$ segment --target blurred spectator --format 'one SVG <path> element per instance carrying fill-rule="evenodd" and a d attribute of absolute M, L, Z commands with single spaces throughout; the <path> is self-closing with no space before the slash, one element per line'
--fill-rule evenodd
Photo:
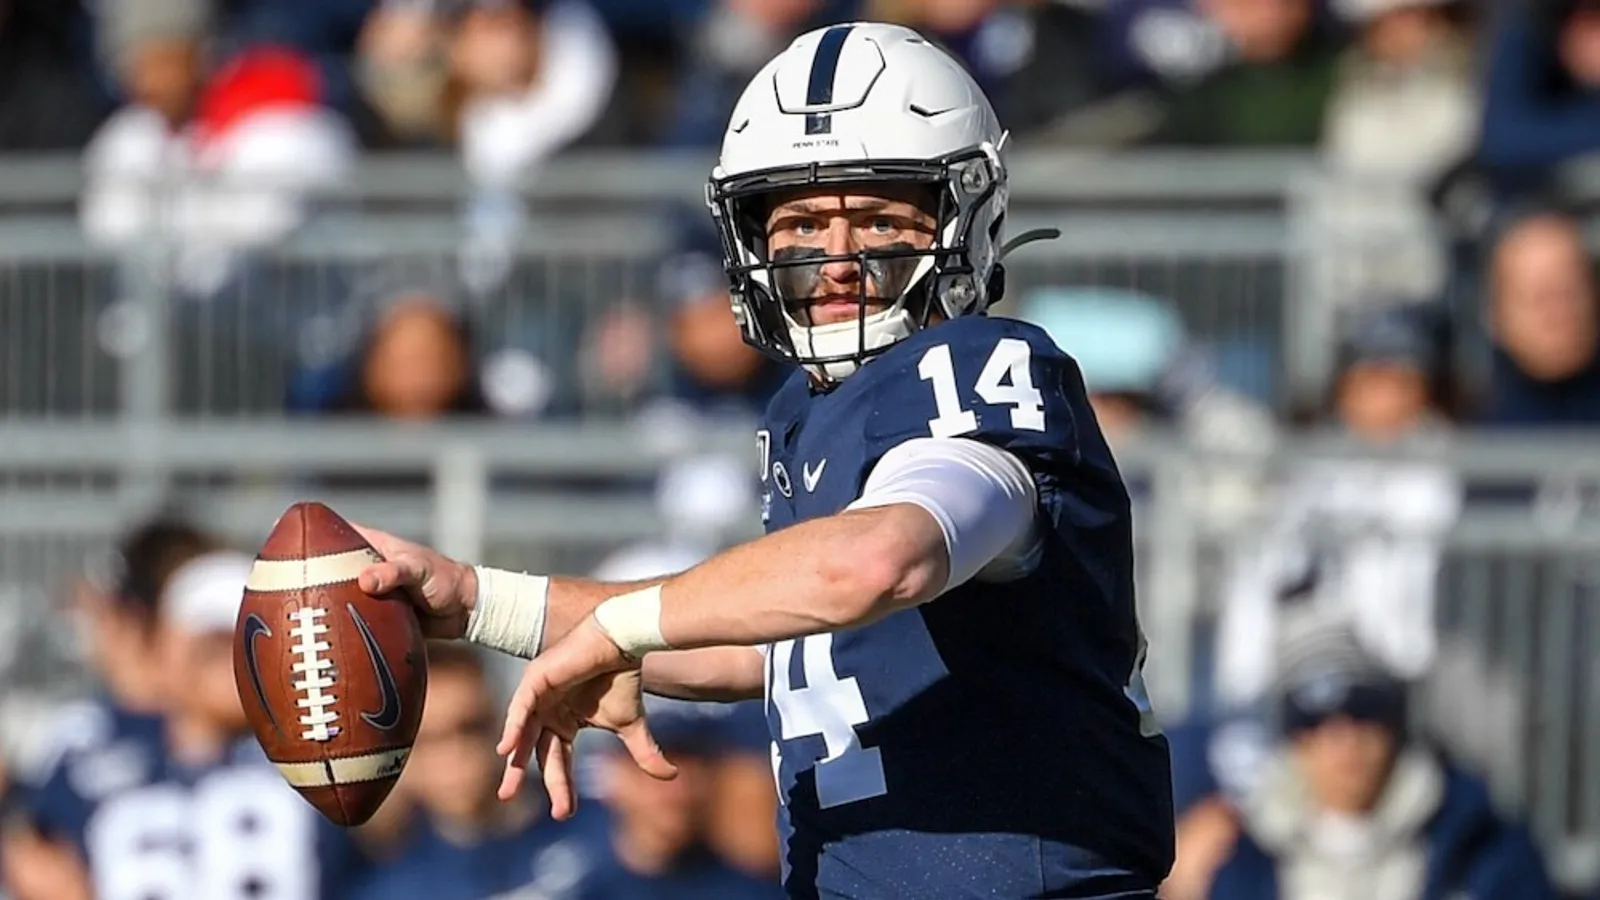
<path fill-rule="evenodd" d="M 107 112 L 108 101 L 91 77 L 90 64 L 76 45 L 75 33 L 84 25 L 84 13 L 77 0 L 0 0 L 0 152 L 78 149 L 84 144 Z"/>
<path fill-rule="evenodd" d="M 1462 21 L 1462 0 L 1341 0 L 1335 5 L 1358 27 L 1356 43 L 1342 55 L 1325 126 L 1324 153 L 1328 162 L 1339 174 L 1399 178 L 1419 188 L 1468 155 L 1477 136 L 1479 100 L 1472 67 L 1471 50 Z M 1404 132 L 1406 141 L 1393 140 L 1396 132 Z"/>
<path fill-rule="evenodd" d="M 1201 6 L 1189 0 L 1127 0 L 1106 5 L 1098 11 L 1095 26 L 1097 34 L 1096 67 L 1105 90 L 1117 92 L 1133 89 L 1146 89 L 1161 92 L 1189 87 L 1221 67 L 1229 59 L 1229 43 L 1224 32 Z"/>
<path fill-rule="evenodd" d="M 587 131 L 603 112 L 616 78 L 615 50 L 604 24 L 584 0 L 468 0 L 456 15 L 449 51 L 451 83 L 447 91 L 447 105 L 460 109 L 455 128 L 467 173 L 478 183 L 492 189 L 508 188 L 540 163 Z"/>
<path fill-rule="evenodd" d="M 131 529 L 108 556 L 107 565 L 94 566 L 77 586 L 70 612 L 90 668 L 100 676 L 100 688 L 88 697 L 59 707 L 41 734 L 27 735 L 27 742 L 43 744 L 36 770 L 14 794 L 4 826 L 3 852 L 7 878 L 19 900 L 88 897 L 91 888 L 72 839 L 84 832 L 96 808 L 120 793 L 140 787 L 156 775 L 165 757 L 164 711 L 169 681 L 158 643 L 160 609 L 167 582 L 188 561 L 215 548 L 213 539 L 175 517 L 162 516 Z M 6 749 L 20 750 L 21 736 Z"/>
<path fill-rule="evenodd" d="M 1208 808 L 1206 829 L 1187 829 L 1184 836 L 1227 858 L 1209 880 L 1207 889 L 1174 892 L 1173 896 L 1213 896 L 1241 900 L 1273 898 L 1348 898 L 1364 900 L 1417 900 L 1467 895 L 1477 898 L 1543 898 L 1556 896 L 1531 837 L 1524 828 L 1499 818 L 1486 787 L 1407 734 L 1405 684 L 1361 651 L 1353 637 L 1336 629 L 1287 643 L 1278 695 L 1280 727 L 1288 745 L 1276 754 L 1256 789 L 1242 802 L 1237 822 Z M 1226 855 L 1214 850 L 1232 843 Z"/>
<path fill-rule="evenodd" d="M 1438 644 L 1434 613 L 1442 539 L 1460 514 L 1464 488 L 1450 467 L 1426 461 L 1311 457 L 1296 462 L 1287 473 L 1258 538 L 1239 545 L 1226 586 L 1217 642 L 1217 692 L 1223 709 L 1243 710 L 1262 698 L 1274 679 L 1274 650 L 1289 634 L 1332 622 L 1344 623 L 1358 635 L 1366 649 L 1407 678 L 1420 678 L 1435 661 Z M 1445 433 L 1440 404 L 1442 351 L 1438 319 L 1426 308 L 1391 308 L 1355 318 L 1340 350 L 1344 365 L 1333 393 L 1336 424 L 1352 437 L 1377 444 L 1404 442 L 1423 449 Z"/>
<path fill-rule="evenodd" d="M 689 39 L 688 66 L 682 77 L 674 112 L 668 119 L 669 124 L 662 141 L 669 147 L 713 148 L 719 146 L 735 101 L 758 70 L 800 33 L 840 16 L 829 15 L 841 4 L 828 0 L 714 0 Z"/>
<path fill-rule="evenodd" d="M 1517 219 L 1504 229 L 1492 249 L 1486 319 L 1494 349 L 1490 394 L 1482 419 L 1487 425 L 1505 427 L 1576 427 L 1600 423 L 1600 324 L 1597 320 L 1597 293 L 1593 261 L 1588 258 L 1580 231 L 1572 220 L 1553 212 L 1538 212 Z"/>
<path fill-rule="evenodd" d="M 109 707 L 138 715 L 159 713 L 165 700 L 165 673 L 155 645 L 162 592 L 172 573 L 191 558 L 217 548 L 216 540 L 179 516 L 164 514 L 131 529 L 111 552 L 103 566 L 93 566 L 78 583 L 70 611 L 90 666 L 101 678 L 105 692 L 101 697 Z"/>
<path fill-rule="evenodd" d="M 657 269 L 655 283 L 656 314 L 635 305 L 622 305 L 606 310 L 590 328 L 583 364 L 589 393 L 619 400 L 633 400 L 659 387 L 660 395 L 650 398 L 644 413 L 655 431 L 675 435 L 698 427 L 708 420 L 755 421 L 789 375 L 789 369 L 746 344 L 733 316 L 720 242 L 703 210 L 673 209 L 662 221 L 677 238 Z M 655 346 L 664 323 L 666 359 L 660 359 Z"/>
<path fill-rule="evenodd" d="M 1524 3 L 1496 3 L 1498 14 L 1490 54 L 1480 159 L 1505 192 L 1524 191 L 1543 183 L 1553 165 L 1600 148 L 1600 4 L 1592 0 L 1532 0 Z"/>
<path fill-rule="evenodd" d="M 451 131 L 444 119 L 445 86 L 450 76 L 447 23 L 431 3 L 383 2 L 372 10 L 364 25 L 352 66 L 357 83 L 386 126 L 389 140 L 403 144 L 437 144 L 450 142 Z"/>
<path fill-rule="evenodd" d="M 477 415 L 486 411 L 471 364 L 472 350 L 464 324 L 428 298 L 402 298 L 381 316 L 362 351 L 357 384 L 346 408 L 369 411 L 395 420 L 428 420 L 444 415 Z"/>
<path fill-rule="evenodd" d="M 1307 224 L 1318 229 L 1318 252 L 1309 260 L 1325 283 L 1320 292 L 1336 300 L 1378 293 L 1436 296 L 1445 287 L 1447 271 L 1446 247 L 1436 223 L 1429 192 L 1447 172 L 1471 155 L 1479 131 L 1480 101 L 1465 24 L 1464 0 L 1343 0 L 1335 5 L 1357 28 L 1357 42 L 1341 56 L 1325 123 L 1322 178 L 1309 186 Z M 1331 317 L 1335 310 L 1315 310 Z"/>
<path fill-rule="evenodd" d="M 378 269 L 356 282 L 350 299 L 334 310 L 316 313 L 299 323 L 300 363 L 288 389 L 290 410 L 339 414 L 373 414 L 396 420 L 425 421 L 441 418 L 484 416 L 537 417 L 551 413 L 562 401 L 561 376 L 502 329 L 489 335 L 477 324 L 485 313 L 441 267 L 399 264 Z"/>
<path fill-rule="evenodd" d="M 1335 626 L 1351 630 L 1366 651 L 1409 679 L 1423 679 L 1441 657 L 1435 614 L 1443 538 L 1461 512 L 1464 487 L 1450 467 L 1424 460 L 1388 460 L 1311 456 L 1293 461 L 1266 507 L 1271 514 L 1231 549 L 1214 649 L 1216 735 L 1209 750 L 1216 778 L 1233 794 L 1247 792 L 1257 775 L 1261 706 L 1277 676 L 1277 648 L 1300 633 Z M 1382 304 L 1350 317 L 1339 347 L 1340 370 L 1329 396 L 1333 431 L 1370 444 L 1407 446 L 1424 452 L 1448 433 L 1442 320 L 1432 307 Z M 1464 679 L 1458 689 L 1476 689 L 1482 682 Z"/>
<path fill-rule="evenodd" d="M 381 900 L 475 900 L 504 896 L 570 897 L 595 861 L 584 853 L 574 835 L 575 824 L 552 821 L 545 816 L 542 796 L 525 794 L 503 803 L 496 794 L 503 767 L 493 748 L 498 735 L 498 708 L 482 660 L 471 646 L 435 642 L 428 648 L 428 688 L 422 723 L 402 780 L 389 802 L 415 803 L 423 821 L 399 854 L 356 891 L 354 897 Z"/>
<path fill-rule="evenodd" d="M 1448 375 L 1443 318 L 1432 306 L 1379 302 L 1349 316 L 1350 324 L 1340 342 L 1337 374 L 1332 393 L 1332 412 L 1336 426 L 1376 445 L 1433 433 L 1445 427 L 1452 400 L 1448 387 Z"/>
<path fill-rule="evenodd" d="M 86 861 L 99 896 L 230 897 L 253 886 L 257 894 L 333 895 L 358 868 L 359 855 L 347 832 L 326 821 L 298 796 L 263 755 L 249 729 L 233 679 L 233 632 L 251 557 L 224 551 L 196 556 L 175 570 L 164 586 L 160 607 L 160 639 L 166 679 L 165 755 L 146 779 L 95 804 L 81 830 L 70 835 Z"/>
<path fill-rule="evenodd" d="M 716 854 L 711 841 L 731 826 L 748 831 L 755 827 L 754 811 L 770 814 L 759 835 L 764 840 L 772 835 L 771 803 L 743 808 L 744 816 L 717 829 L 712 816 L 730 811 L 718 802 L 717 781 L 721 761 L 730 746 L 740 746 L 738 717 L 759 717 L 756 707 L 690 703 L 650 698 L 649 713 L 652 730 L 664 752 L 679 768 L 677 778 L 660 782 L 638 769 L 615 739 L 603 734 L 595 790 L 610 813 L 605 834 L 599 837 L 597 850 L 606 863 L 592 868 L 576 895 L 584 900 L 631 900 L 636 897 L 726 900 L 784 896 L 777 878 L 773 873 L 751 874 L 734 867 L 751 856 L 749 849 L 740 849 L 731 861 Z M 747 845 L 752 835 L 744 834 L 738 842 Z"/>
<path fill-rule="evenodd" d="M 90 241 L 117 249 L 133 249 L 162 238 L 176 243 L 180 281 L 193 295 L 212 295 L 233 276 L 238 252 L 267 246 L 288 236 L 307 219 L 311 195 L 336 183 L 354 163 L 354 139 L 344 121 L 322 106 L 318 70 L 303 55 L 278 47 L 248 49 L 208 79 L 202 58 L 209 20 L 204 3 L 194 0 L 166 4 L 137 0 L 109 5 L 109 48 L 131 100 L 105 123 L 85 152 L 86 182 L 80 221 Z"/>
<path fill-rule="evenodd" d="M 357 356 L 353 377 L 342 397 L 334 404 L 334 411 L 370 413 L 397 420 L 430 420 L 446 416 L 483 416 L 488 410 L 473 362 L 473 350 L 465 321 L 435 297 L 420 293 L 396 298 L 377 315 Z"/>
<path fill-rule="evenodd" d="M 994 106 L 1000 119 L 1019 139 L 1045 135 L 1074 143 L 1096 140 L 1098 133 L 1084 129 L 1075 114 L 1098 98 L 1101 89 L 1096 75 L 1094 14 L 1084 4 L 1069 2 L 1010 2 L 999 0 L 865 0 L 859 18 L 905 24 L 946 47 L 966 64 Z"/>
<path fill-rule="evenodd" d="M 1192 86 L 1178 91 L 1150 142 L 1167 145 L 1256 147 L 1269 146 L 1314 146 L 1322 137 L 1325 111 L 1334 80 L 1335 58 L 1332 45 L 1316 26 L 1312 0 L 1200 0 L 1203 11 L 1225 34 L 1231 51 L 1228 63 Z"/>

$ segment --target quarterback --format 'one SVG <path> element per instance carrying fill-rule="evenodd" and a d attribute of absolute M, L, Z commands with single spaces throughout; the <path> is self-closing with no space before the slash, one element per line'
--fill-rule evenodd
<path fill-rule="evenodd" d="M 1145 645 L 1135 612 L 1129 495 L 1090 409 L 1077 365 L 1034 326 L 984 314 L 1003 292 L 1002 243 L 1008 195 L 1004 134 L 988 101 L 959 63 L 910 29 L 859 22 L 806 33 L 757 74 L 734 110 L 706 198 L 722 240 L 736 319 L 749 343 L 797 367 L 766 413 L 757 436 L 767 534 L 666 579 L 622 585 L 474 567 L 378 531 L 365 532 L 387 560 L 362 573 L 363 590 L 409 589 L 432 636 L 461 638 L 531 659 L 509 709 L 499 751 L 509 759 L 501 796 L 514 794 L 535 762 L 558 818 L 572 813 L 571 739 L 583 725 L 615 730 L 645 772 L 671 778 L 673 770 L 647 732 L 640 691 L 699 701 L 765 697 L 780 796 L 785 888 L 794 897 L 1152 897 L 1171 864 L 1173 835 L 1168 754 L 1142 686 Z"/>

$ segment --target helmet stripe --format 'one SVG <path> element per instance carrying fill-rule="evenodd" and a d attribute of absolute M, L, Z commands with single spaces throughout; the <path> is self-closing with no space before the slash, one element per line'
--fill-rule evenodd
<path fill-rule="evenodd" d="M 816 52 L 813 58 L 808 81 L 806 101 L 807 106 L 827 105 L 832 102 L 836 74 L 843 46 L 854 25 L 840 25 L 828 29 L 819 40 Z M 831 133 L 831 115 L 826 113 L 811 113 L 806 116 L 805 131 L 807 135 Z"/>

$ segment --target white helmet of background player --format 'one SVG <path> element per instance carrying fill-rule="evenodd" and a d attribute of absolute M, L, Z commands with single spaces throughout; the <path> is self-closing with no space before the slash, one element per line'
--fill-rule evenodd
<path fill-rule="evenodd" d="M 735 316 L 748 343 L 784 361 L 800 364 L 818 378 L 837 381 L 854 372 L 862 362 L 923 327 L 934 310 L 949 318 L 983 311 L 1002 291 L 1000 232 L 1009 196 L 1001 152 L 1006 136 L 981 89 L 959 62 L 909 28 L 875 22 L 831 26 L 802 35 L 757 74 L 734 109 L 706 195 L 724 244 Z M 766 247 L 767 205 L 772 194 L 817 185 L 885 184 L 927 184 L 938 196 L 937 229 L 930 249 L 881 248 L 840 258 L 812 248 L 770 259 Z M 812 327 L 803 313 L 822 264 L 851 259 L 862 264 L 862 314 L 851 320 Z M 868 282 L 887 309 L 866 314 Z"/>

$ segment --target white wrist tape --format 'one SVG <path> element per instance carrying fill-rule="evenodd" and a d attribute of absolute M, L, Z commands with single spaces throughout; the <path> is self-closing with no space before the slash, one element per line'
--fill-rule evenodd
<path fill-rule="evenodd" d="M 465 639 L 470 642 L 526 659 L 533 659 L 539 651 L 543 636 L 550 578 L 476 566 L 478 585 L 476 604 L 468 616 Z"/>
<path fill-rule="evenodd" d="M 660 630 L 662 588 L 660 584 L 611 598 L 599 604 L 594 613 L 595 620 L 605 634 L 628 656 L 638 660 L 649 652 L 670 649 Z"/>

